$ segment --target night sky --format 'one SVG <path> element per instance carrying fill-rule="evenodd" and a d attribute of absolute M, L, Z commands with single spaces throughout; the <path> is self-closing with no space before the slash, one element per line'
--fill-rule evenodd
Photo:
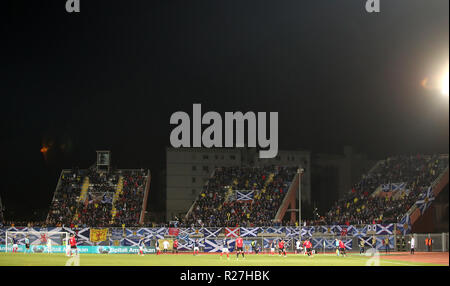
<path fill-rule="evenodd" d="M 7 210 L 7 219 L 30 219 L 35 212 L 47 213 L 61 169 L 75 167 L 86 168 L 95 162 L 95 150 L 111 149 L 113 162 L 118 168 L 149 168 L 153 173 L 152 191 L 158 194 L 158 175 L 165 167 L 165 147 L 169 145 L 170 115 L 179 110 L 192 113 L 192 103 L 202 103 L 202 111 L 275 111 L 279 113 L 279 149 L 306 149 L 314 152 L 341 153 L 344 145 L 350 145 L 370 158 L 377 159 L 393 154 L 448 153 L 449 133 L 449 99 L 437 91 L 420 85 L 423 79 L 440 76 L 449 59 L 449 0 L 381 0 L 381 14 L 367 14 L 362 0 L 334 1 L 299 0 L 295 1 L 198 0 L 170 1 L 81 0 L 81 14 L 70 14 L 65 11 L 65 0 L 41 1 L 10 0 L 1 2 L 1 59 L 2 131 L 1 135 L 2 165 L 0 195 Z M 160 209 L 165 203 L 152 200 L 149 208 Z M 43 145 L 50 147 L 46 157 L 39 151 Z"/>

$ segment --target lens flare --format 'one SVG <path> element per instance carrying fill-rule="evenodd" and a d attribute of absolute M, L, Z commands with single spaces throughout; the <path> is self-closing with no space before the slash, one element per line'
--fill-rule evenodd
<path fill-rule="evenodd" d="M 442 80 L 442 84 L 441 93 L 444 95 L 448 95 L 449 93 L 449 72 L 447 68 L 447 71 L 443 79 Z"/>

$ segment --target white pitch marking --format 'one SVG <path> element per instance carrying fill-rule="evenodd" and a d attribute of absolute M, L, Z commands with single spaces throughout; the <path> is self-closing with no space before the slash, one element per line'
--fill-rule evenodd
<path fill-rule="evenodd" d="M 68 259 L 65 265 L 66 266 L 80 266 L 80 259 L 79 255 L 76 255 Z"/>

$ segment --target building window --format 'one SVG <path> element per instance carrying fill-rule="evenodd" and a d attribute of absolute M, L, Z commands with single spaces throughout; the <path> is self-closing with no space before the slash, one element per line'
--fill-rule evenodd
<path fill-rule="evenodd" d="M 196 166 L 194 164 L 192 167 L 192 171 L 196 171 Z"/>
<path fill-rule="evenodd" d="M 233 160 L 237 159 L 236 158 L 235 155 L 230 155 L 230 159 Z"/>
<path fill-rule="evenodd" d="M 192 177 L 192 183 L 195 183 L 196 182 L 196 178 L 194 177 Z"/>
<path fill-rule="evenodd" d="M 203 166 L 203 171 L 208 172 L 209 172 L 209 167 L 207 166 Z"/>
<path fill-rule="evenodd" d="M 209 159 L 209 156 L 207 155 L 203 155 L 203 159 L 205 160 Z"/>
<path fill-rule="evenodd" d="M 192 188 L 191 193 L 194 197 L 196 193 L 196 191 L 197 190 L 193 189 Z"/>

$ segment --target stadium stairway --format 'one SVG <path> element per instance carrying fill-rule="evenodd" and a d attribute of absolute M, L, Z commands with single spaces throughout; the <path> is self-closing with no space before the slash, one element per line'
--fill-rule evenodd
<path fill-rule="evenodd" d="M 111 214 L 112 216 L 111 223 L 114 223 L 114 220 L 117 213 L 117 211 L 115 207 L 115 203 L 119 197 L 119 196 L 122 192 L 123 188 L 123 176 L 120 176 L 118 182 L 115 193 L 114 192 L 112 207 Z"/>
<path fill-rule="evenodd" d="M 89 182 L 89 177 L 85 177 L 81 190 L 80 196 L 79 198 L 79 202 L 83 202 L 87 199 L 87 195 L 90 183 Z"/>

